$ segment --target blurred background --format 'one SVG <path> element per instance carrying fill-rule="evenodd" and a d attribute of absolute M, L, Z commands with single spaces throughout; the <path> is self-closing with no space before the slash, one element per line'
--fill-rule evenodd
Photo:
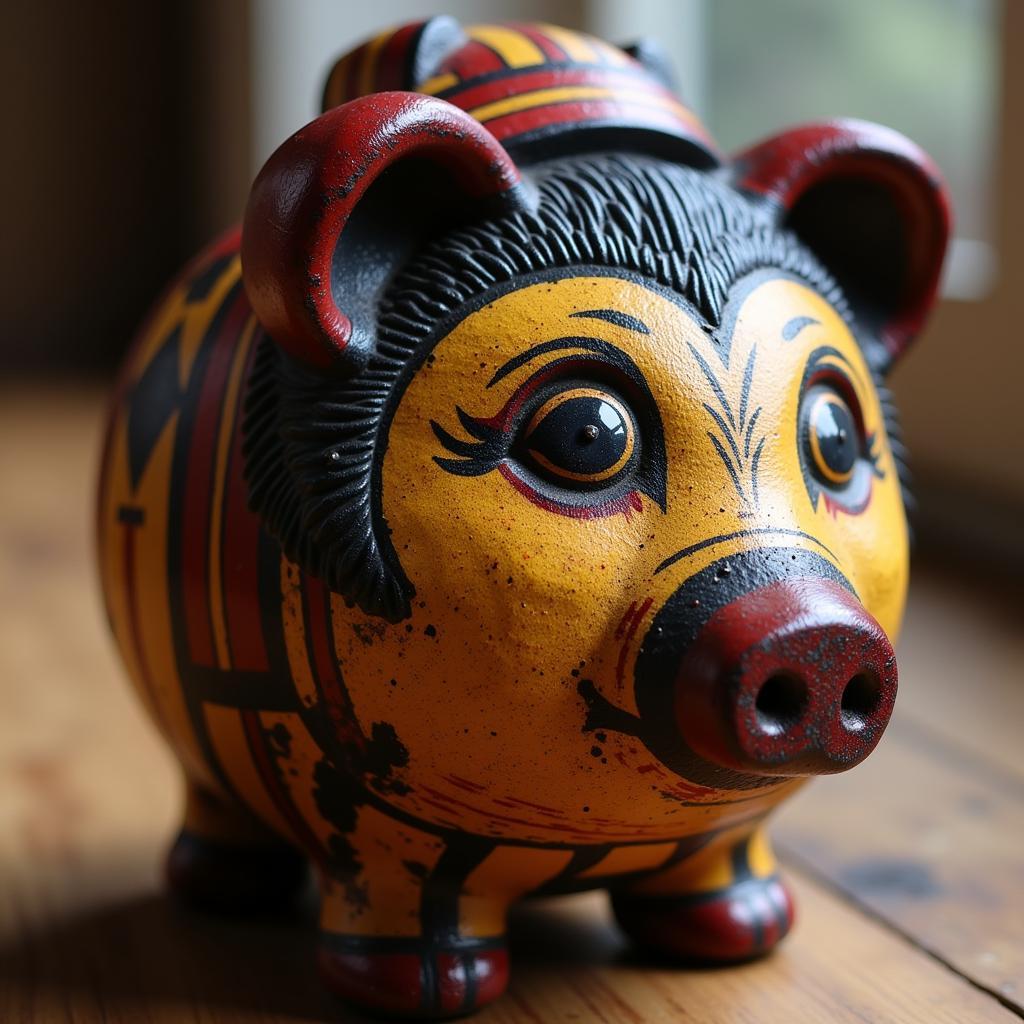
<path fill-rule="evenodd" d="M 0 41 L 0 58 L 12 85 L 0 93 L 0 114 L 10 139 L 0 173 L 8 203 L 1 240 L 4 272 L 0 277 L 0 375 L 16 381 L 108 378 L 151 299 L 185 258 L 240 216 L 252 176 L 277 143 L 316 114 L 325 73 L 337 55 L 389 24 L 447 11 L 462 20 L 543 19 L 586 30 L 620 43 L 651 35 L 671 52 L 684 93 L 727 152 L 799 120 L 849 114 L 902 129 L 934 155 L 951 183 L 958 220 L 940 307 L 917 350 L 896 375 L 920 504 L 916 523 L 921 544 L 1018 570 L 1024 563 L 1024 464 L 1018 393 L 1024 362 L 1018 327 L 1024 320 L 1024 135 L 1024 4 L 989 0 L 632 0 L 449 0 L 443 3 L 385 0 L 365 5 L 339 0 L 184 0 L 174 2 L 77 4 L 47 1 L 10 7 Z"/>

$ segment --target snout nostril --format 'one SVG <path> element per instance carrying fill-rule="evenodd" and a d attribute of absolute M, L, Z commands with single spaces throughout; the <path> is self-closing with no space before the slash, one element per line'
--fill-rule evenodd
<path fill-rule="evenodd" d="M 882 689 L 880 681 L 874 673 L 866 670 L 858 673 L 849 680 L 842 694 L 840 715 L 843 726 L 849 731 L 855 732 L 863 729 L 867 724 L 868 720 L 877 710 L 881 702 Z"/>
<path fill-rule="evenodd" d="M 761 687 L 755 701 L 758 723 L 764 733 L 771 735 L 779 735 L 795 725 L 802 716 L 807 704 L 807 690 L 805 682 L 798 676 L 780 673 L 770 676 Z"/>

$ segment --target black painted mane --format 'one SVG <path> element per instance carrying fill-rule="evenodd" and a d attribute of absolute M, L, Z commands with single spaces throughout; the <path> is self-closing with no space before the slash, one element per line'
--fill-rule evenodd
<path fill-rule="evenodd" d="M 772 211 L 704 172 L 636 156 L 598 155 L 553 161 L 532 171 L 540 199 L 533 212 L 522 212 L 454 229 L 422 246 L 397 273 L 383 300 L 379 315 L 377 348 L 366 369 L 354 379 L 338 382 L 295 363 L 264 338 L 252 372 L 246 406 L 245 452 L 251 504 L 288 556 L 362 610 L 396 621 L 408 615 L 413 589 L 390 542 L 380 505 L 379 469 L 390 416 L 407 374 L 462 314 L 485 294 L 541 272 L 568 268 L 620 270 L 646 278 L 691 302 L 710 333 L 718 326 L 732 285 L 750 272 L 767 266 L 789 272 L 804 280 L 849 320 L 850 312 L 837 283 L 795 236 L 776 227 Z"/>

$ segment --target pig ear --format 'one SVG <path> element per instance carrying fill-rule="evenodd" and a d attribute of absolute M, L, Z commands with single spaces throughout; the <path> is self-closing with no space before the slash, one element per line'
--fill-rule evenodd
<path fill-rule="evenodd" d="M 673 92 L 679 91 L 675 73 L 671 58 L 666 48 L 656 39 L 645 37 L 622 47 L 624 52 L 638 62 L 666 88 Z"/>
<path fill-rule="evenodd" d="M 518 171 L 501 145 L 475 119 L 447 102 L 414 93 L 390 92 L 359 98 L 327 112 L 290 137 L 269 159 L 252 186 L 243 224 L 242 261 L 246 291 L 262 325 L 280 348 L 308 365 L 343 376 L 356 375 L 375 351 L 378 302 L 397 265 L 421 233 L 440 217 L 459 217 L 523 205 L 526 199 Z"/>
<path fill-rule="evenodd" d="M 742 190 L 768 197 L 777 207 L 780 222 L 799 236 L 837 278 L 862 325 L 881 342 L 870 355 L 883 373 L 901 356 L 918 331 L 935 299 L 950 227 L 949 196 L 936 166 L 920 148 L 897 132 L 858 120 L 837 120 L 794 128 L 767 140 L 740 154 L 733 163 L 734 183 Z"/>

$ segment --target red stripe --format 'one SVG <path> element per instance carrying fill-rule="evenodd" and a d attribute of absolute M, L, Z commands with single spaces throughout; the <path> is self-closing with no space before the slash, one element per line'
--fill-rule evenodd
<path fill-rule="evenodd" d="M 163 289 L 156 300 L 148 310 L 143 321 L 133 336 L 115 383 L 106 412 L 99 482 L 96 496 L 97 526 L 102 546 L 102 515 L 105 507 L 108 489 L 113 435 L 127 393 L 135 382 L 138 357 L 144 342 L 176 289 L 228 252 L 237 251 L 240 243 L 240 227 L 235 226 L 225 232 L 188 262 L 185 266 Z"/>
<path fill-rule="evenodd" d="M 653 129 L 690 140 L 714 152 L 714 148 L 705 134 L 669 113 L 643 106 L 605 100 L 585 101 L 541 106 L 507 115 L 484 122 L 487 129 L 501 142 L 533 131 L 556 125 L 586 125 L 593 122 L 603 122 L 638 129 Z"/>
<path fill-rule="evenodd" d="M 260 339 L 256 336 L 251 345 L 242 374 L 226 475 L 221 522 L 221 581 L 231 665 L 240 670 L 264 671 L 269 669 L 269 660 L 265 644 L 260 608 L 258 571 L 260 523 L 258 517 L 248 508 L 248 491 L 244 476 L 244 461 L 242 451 L 242 411 L 244 404 L 245 387 Z"/>
<path fill-rule="evenodd" d="M 346 102 L 360 95 L 359 89 L 360 73 L 363 61 L 365 60 L 368 43 L 353 52 L 350 58 L 346 72 L 344 86 L 344 94 L 341 98 L 340 102 Z"/>
<path fill-rule="evenodd" d="M 340 675 L 331 626 L 330 607 L 328 593 L 320 580 L 304 572 L 301 575 L 307 643 L 312 656 L 311 663 L 320 695 L 329 713 L 335 733 L 340 742 L 365 747 L 367 741 L 359 728 L 352 703 Z"/>
<path fill-rule="evenodd" d="M 506 69 L 506 65 L 497 53 L 478 41 L 471 40 L 459 49 L 439 67 L 438 73 L 453 72 L 461 79 L 470 79 L 494 72 Z"/>
<path fill-rule="evenodd" d="M 377 66 L 375 70 L 375 81 L 376 91 L 411 90 L 416 88 L 417 83 L 407 81 L 406 72 L 410 48 L 425 23 L 421 21 L 406 25 L 394 32 L 379 54 Z"/>
<path fill-rule="evenodd" d="M 569 61 L 569 57 L 561 47 L 541 30 L 533 25 L 522 23 L 512 23 L 508 25 L 528 38 L 543 52 L 548 61 L 557 63 Z"/>
<path fill-rule="evenodd" d="M 612 89 L 628 89 L 679 102 L 669 90 L 632 70 L 582 66 L 571 68 L 541 68 L 522 73 L 512 73 L 476 86 L 455 86 L 438 94 L 443 98 L 467 110 L 511 96 L 519 96 L 541 89 L 584 85 Z"/>
<path fill-rule="evenodd" d="M 329 858 L 319 840 L 299 814 L 281 780 L 274 764 L 270 758 L 258 712 L 244 709 L 240 714 L 248 746 L 258 773 L 274 805 L 286 821 L 305 852 L 313 858 L 321 869 L 325 871 Z"/>
<path fill-rule="evenodd" d="M 210 508 L 217 437 L 225 386 L 241 329 L 250 310 L 244 292 L 240 291 L 230 311 L 224 318 L 212 348 L 200 392 L 189 452 L 184 502 L 185 516 L 182 539 L 182 575 L 187 639 L 191 658 L 195 664 L 210 667 L 216 665 L 209 601 L 209 580 L 208 567 Z"/>

